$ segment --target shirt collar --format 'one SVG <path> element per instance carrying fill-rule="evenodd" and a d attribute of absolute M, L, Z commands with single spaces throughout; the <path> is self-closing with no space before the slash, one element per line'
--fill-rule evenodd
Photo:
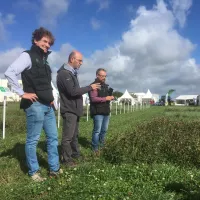
<path fill-rule="evenodd" d="M 76 76 L 78 74 L 78 70 L 76 69 L 75 69 L 68 64 L 64 64 L 64 68 L 69 71 L 73 73 L 72 74 Z"/>
<path fill-rule="evenodd" d="M 34 44 L 31 46 L 31 50 L 32 50 L 36 51 L 42 55 L 47 56 L 51 53 L 51 51 L 47 51 L 47 53 L 45 53 L 43 49 L 42 49 L 38 46 Z"/>

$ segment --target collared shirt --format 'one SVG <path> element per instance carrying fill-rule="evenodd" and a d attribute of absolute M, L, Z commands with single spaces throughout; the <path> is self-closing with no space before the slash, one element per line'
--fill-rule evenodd
<path fill-rule="evenodd" d="M 106 102 L 106 97 L 98 97 L 98 91 L 96 90 L 92 90 L 91 92 L 90 90 L 91 102 L 96 103 L 101 103 Z"/>
<path fill-rule="evenodd" d="M 21 86 L 19 85 L 17 76 L 22 73 L 25 69 L 29 69 L 33 66 L 32 65 L 31 59 L 28 53 L 24 52 L 8 67 L 8 68 L 4 74 L 12 88 L 17 94 L 21 96 L 22 94 L 23 96 L 24 92 Z"/>
<path fill-rule="evenodd" d="M 78 71 L 79 70 L 75 69 L 68 64 L 64 64 L 64 68 L 69 71 L 72 72 L 73 75 L 77 76 L 78 75 Z"/>

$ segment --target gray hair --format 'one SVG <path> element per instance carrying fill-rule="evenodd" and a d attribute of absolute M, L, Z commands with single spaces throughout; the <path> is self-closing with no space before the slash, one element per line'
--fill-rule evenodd
<path fill-rule="evenodd" d="M 98 68 L 96 71 L 96 75 L 98 75 L 100 71 L 102 71 L 106 72 L 107 71 L 103 68 Z"/>

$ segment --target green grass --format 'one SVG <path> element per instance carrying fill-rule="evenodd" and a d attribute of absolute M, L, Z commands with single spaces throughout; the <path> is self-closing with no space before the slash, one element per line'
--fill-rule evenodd
<path fill-rule="evenodd" d="M 20 110 L 16 104 L 9 104 L 7 107 L 7 117 L 6 136 L 5 140 L 0 139 L 0 199 L 30 199 L 73 199 L 78 199 L 121 200 L 129 199 L 142 200 L 191 200 L 200 199 L 200 171 L 197 166 L 174 163 L 162 160 L 150 163 L 137 160 L 133 162 L 111 163 L 103 153 L 99 158 L 93 157 L 90 146 L 92 127 L 92 120 L 86 121 L 86 116 L 82 117 L 80 124 L 80 134 L 79 141 L 82 151 L 85 156 L 85 160 L 74 169 L 64 168 L 64 173 L 59 179 L 49 179 L 42 183 L 35 183 L 28 177 L 27 172 L 24 149 L 26 133 L 24 112 Z M 164 117 L 164 118 L 176 121 L 182 120 L 187 121 L 193 121 L 198 119 L 200 109 L 196 107 L 172 107 L 168 108 L 164 107 L 152 107 L 145 109 L 123 114 L 123 109 L 121 115 L 115 115 L 115 109 L 113 109 L 107 136 L 107 144 L 118 138 L 120 139 L 133 132 L 137 126 L 148 123 L 157 118 Z M 42 174 L 47 177 L 48 171 L 47 157 L 44 132 L 38 145 L 38 156 Z M 61 138 L 61 127 L 59 130 L 59 142 Z M 0 111 L 1 116 L 0 121 L 2 121 L 2 106 Z M 158 127 L 154 127 L 150 130 L 153 130 Z M 113 151 L 109 151 L 111 156 Z M 167 131 L 169 129 L 162 129 Z M 120 142 L 118 148 L 120 149 Z"/>

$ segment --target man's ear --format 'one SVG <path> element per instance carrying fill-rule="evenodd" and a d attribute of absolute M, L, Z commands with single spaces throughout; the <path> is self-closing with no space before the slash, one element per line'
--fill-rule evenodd
<path fill-rule="evenodd" d="M 38 41 L 35 39 L 34 40 L 34 44 L 37 44 Z"/>

